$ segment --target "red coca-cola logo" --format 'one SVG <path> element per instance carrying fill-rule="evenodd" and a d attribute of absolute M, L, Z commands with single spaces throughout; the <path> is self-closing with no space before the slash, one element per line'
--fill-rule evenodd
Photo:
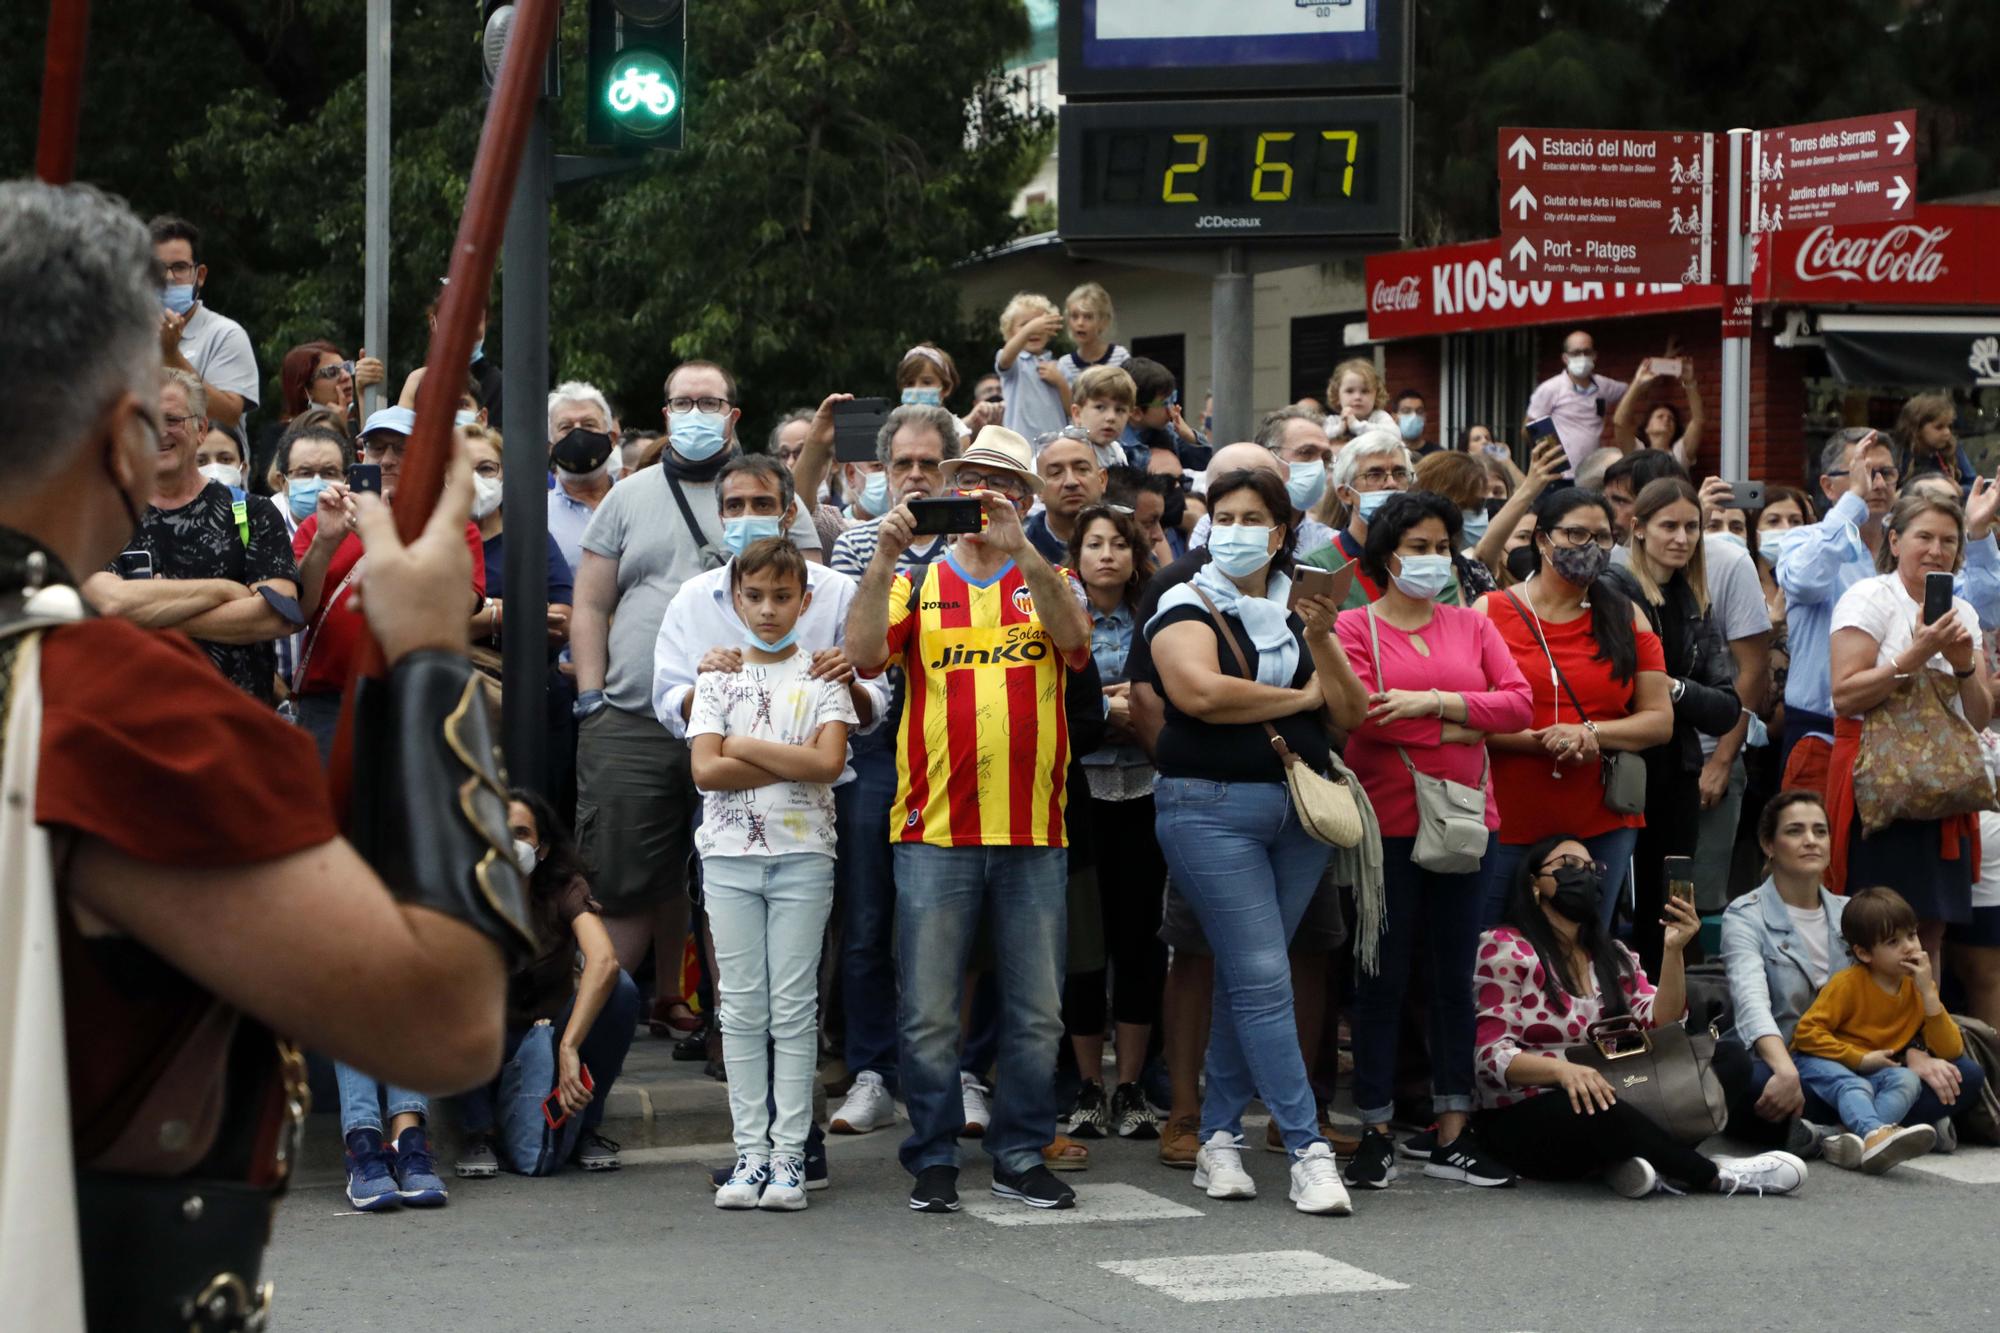
<path fill-rule="evenodd" d="M 1406 275 L 1394 284 L 1384 281 L 1377 281 L 1372 289 L 1370 303 L 1371 312 L 1404 311 L 1418 310 L 1421 292 L 1420 279 L 1414 275 Z"/>
<path fill-rule="evenodd" d="M 1832 225 L 1823 225 L 1810 232 L 1796 255 L 1795 272 L 1801 282 L 1813 282 L 1828 279 L 1884 283 L 1931 284 L 1945 272 L 1941 244 L 1951 233 L 1951 228 L 1901 224 L 1878 236 L 1841 236 Z"/>

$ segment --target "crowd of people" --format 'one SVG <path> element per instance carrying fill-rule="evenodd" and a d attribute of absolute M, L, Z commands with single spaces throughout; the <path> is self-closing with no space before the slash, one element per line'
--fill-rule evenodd
<path fill-rule="evenodd" d="M 737 1161 L 715 1172 L 717 1207 L 796 1212 L 831 1176 L 814 1096 L 825 1034 L 840 1067 L 825 1130 L 865 1135 L 907 1118 L 911 1209 L 957 1211 L 961 1138 L 981 1141 L 999 1197 L 1059 1209 L 1106 1140 L 1146 1140 L 1213 1199 L 1253 1198 L 1244 1115 L 1260 1099 L 1299 1211 L 1338 1215 L 1406 1169 L 1479 1187 L 1601 1174 L 1617 1192 L 1790 1193 L 1816 1158 L 1870 1173 L 1956 1144 L 1986 1076 L 1968 1032 L 2000 1023 L 2000 868 L 1983 864 L 2000 761 L 1991 685 L 2000 607 L 2000 483 L 1974 476 L 1941 395 L 1912 398 L 1893 431 L 1840 430 L 1817 461 L 1817 491 L 1695 477 L 1704 413 L 1683 357 L 1650 358 L 1629 385 L 1597 374 L 1591 335 L 1575 330 L 1520 422 L 1465 426 L 1452 446 L 1427 445 L 1424 395 L 1389 391 L 1372 359 L 1335 366 L 1324 396 L 1268 411 L 1252 440 L 1215 442 L 1186 415 L 1172 371 L 1117 344 L 1110 294 L 1088 282 L 1057 303 L 1022 292 L 1001 313 L 992 367 L 969 387 L 943 348 L 919 342 L 883 374 L 898 391 L 870 458 L 834 457 L 837 392 L 748 441 L 736 379 L 724 365 L 690 359 L 665 377 L 660 431 L 627 427 L 598 388 L 566 381 L 549 394 L 546 620 L 508 622 L 497 368 L 476 353 L 454 434 L 474 481 L 462 615 L 477 659 L 525 631 L 549 650 L 550 789 L 514 792 L 508 816 L 538 948 L 509 980 L 506 1059 L 552 1059 L 541 1104 L 572 1162 L 612 1170 L 620 1149 L 600 1132 L 606 1098 L 642 1025 L 728 1079 Z M 205 308 L 199 234 L 161 218 L 151 231 L 164 276 L 158 482 L 126 553 L 83 588 L 101 614 L 188 633 L 233 684 L 330 748 L 361 625 L 357 489 L 394 503 L 416 392 L 361 419 L 355 397 L 388 369 L 319 341 L 284 356 L 282 411 L 247 444 L 259 386 L 241 329 Z M 1748 1156 L 1707 1156 L 1578 1057 L 1604 1024 L 1669 1029 L 1705 1005 L 1727 1017 L 1712 1067 Z M 338 1067 L 350 1199 L 362 1210 L 445 1203 L 423 1095 Z M 506 1074 L 461 1099 L 460 1178 L 529 1169 L 508 1119 L 525 1114 Z M 1333 777 L 1353 800 L 1359 834 L 1336 840 L 1303 814 L 1302 773 Z M 1346 1074 L 1359 1123 L 1329 1113 Z M 1651 398 L 1677 378 L 1688 408 Z"/>

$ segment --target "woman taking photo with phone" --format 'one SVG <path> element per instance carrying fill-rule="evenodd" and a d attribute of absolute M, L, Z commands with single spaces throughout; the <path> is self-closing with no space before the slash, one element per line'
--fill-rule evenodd
<path fill-rule="evenodd" d="M 1836 723 L 1827 812 L 1834 842 L 1827 887 L 1890 885 L 1917 911 L 1920 937 L 1934 969 L 1941 969 L 1941 945 L 1946 925 L 1970 922 L 1972 867 L 1978 849 L 1976 814 L 1966 812 L 1941 819 L 1896 819 L 1869 835 L 1855 800 L 1853 768 L 1864 747 L 1864 735 L 1878 716 L 1886 729 L 1897 717 L 1918 718 L 1916 690 L 1929 688 L 1947 711 L 1975 731 L 1985 728 L 1992 718 L 1991 693 L 1979 652 L 1979 626 L 1972 606 L 1960 597 L 1941 598 L 1927 609 L 1927 579 L 1937 573 L 1945 592 L 1964 555 L 1964 516 L 1956 502 L 1920 490 L 1897 500 L 1884 521 L 1884 538 L 1877 560 L 1879 575 L 1856 582 L 1839 600 L 1832 619 L 1831 684 Z M 1959 739 L 1931 728 L 1930 745 Z M 1977 748 L 1968 731 L 1961 740 Z"/>
<path fill-rule="evenodd" d="M 1296 516 L 1283 483 L 1272 471 L 1239 469 L 1210 482 L 1211 558 L 1187 584 L 1168 589 L 1146 629 L 1166 717 L 1157 741 L 1156 832 L 1176 886 L 1194 909 L 1214 953 L 1216 978 L 1195 1184 L 1216 1199 L 1255 1197 L 1255 1183 L 1241 1165 L 1242 1115 L 1253 1095 L 1263 1096 L 1292 1159 L 1290 1197 L 1304 1213 L 1351 1212 L 1329 1144 L 1319 1131 L 1317 1105 L 1300 1049 L 1287 951 L 1332 851 L 1301 826 L 1267 725 L 1303 763 L 1324 774 L 1331 756 L 1324 717 L 1350 731 L 1366 717 L 1366 694 L 1333 635 L 1336 607 L 1325 597 L 1301 598 L 1301 613 L 1287 611 Z"/>
<path fill-rule="evenodd" d="M 1438 603 L 1437 597 L 1451 577 L 1460 510 L 1453 502 L 1426 490 L 1392 497 L 1377 514 L 1361 557 L 1363 571 L 1385 589 L 1376 603 L 1340 614 L 1337 631 L 1350 665 L 1369 690 L 1367 716 L 1350 734 L 1344 756 L 1368 795 L 1381 831 L 1387 921 L 1376 972 L 1358 971 L 1353 1015 L 1354 1093 L 1365 1133 L 1345 1176 L 1349 1186 L 1385 1189 L 1397 1175 L 1396 1149 L 1388 1134 L 1394 1106 L 1396 1056 L 1406 993 L 1420 948 L 1425 961 L 1432 1102 L 1439 1123 L 1424 1174 L 1484 1186 L 1512 1184 L 1513 1174 L 1486 1154 L 1466 1127 L 1473 1107 L 1473 964 L 1483 917 L 1483 859 L 1500 815 L 1489 784 L 1485 734 L 1517 732 L 1531 719 L 1531 689 L 1493 623 L 1470 609 Z M 1476 795 L 1481 826 L 1470 865 L 1452 870 L 1420 864 L 1418 774 L 1454 783 Z M 1463 454 L 1436 454 L 1421 466 L 1448 458 L 1470 463 Z"/>

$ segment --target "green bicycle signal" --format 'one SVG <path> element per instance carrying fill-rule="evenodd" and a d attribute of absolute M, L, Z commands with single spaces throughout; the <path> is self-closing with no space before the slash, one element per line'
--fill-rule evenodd
<path fill-rule="evenodd" d="M 680 108 L 680 90 L 673 70 L 666 60 L 654 53 L 642 50 L 628 50 L 618 54 L 611 77 L 605 85 L 605 104 L 622 129 L 634 135 L 644 136 L 662 133 L 671 125 Z"/>

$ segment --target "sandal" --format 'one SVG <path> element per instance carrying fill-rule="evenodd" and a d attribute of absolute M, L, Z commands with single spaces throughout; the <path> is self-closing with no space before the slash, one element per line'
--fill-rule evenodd
<path fill-rule="evenodd" d="M 1058 1134 L 1041 1152 L 1043 1164 L 1050 1170 L 1059 1172 L 1087 1170 L 1089 1166 L 1090 1152 L 1088 1147 L 1064 1135 Z"/>
<path fill-rule="evenodd" d="M 652 1035 L 673 1040 L 684 1038 L 699 1030 L 702 1025 L 701 1020 L 684 1000 L 676 998 L 671 1000 L 656 1000 L 649 1015 L 647 1026 Z"/>

